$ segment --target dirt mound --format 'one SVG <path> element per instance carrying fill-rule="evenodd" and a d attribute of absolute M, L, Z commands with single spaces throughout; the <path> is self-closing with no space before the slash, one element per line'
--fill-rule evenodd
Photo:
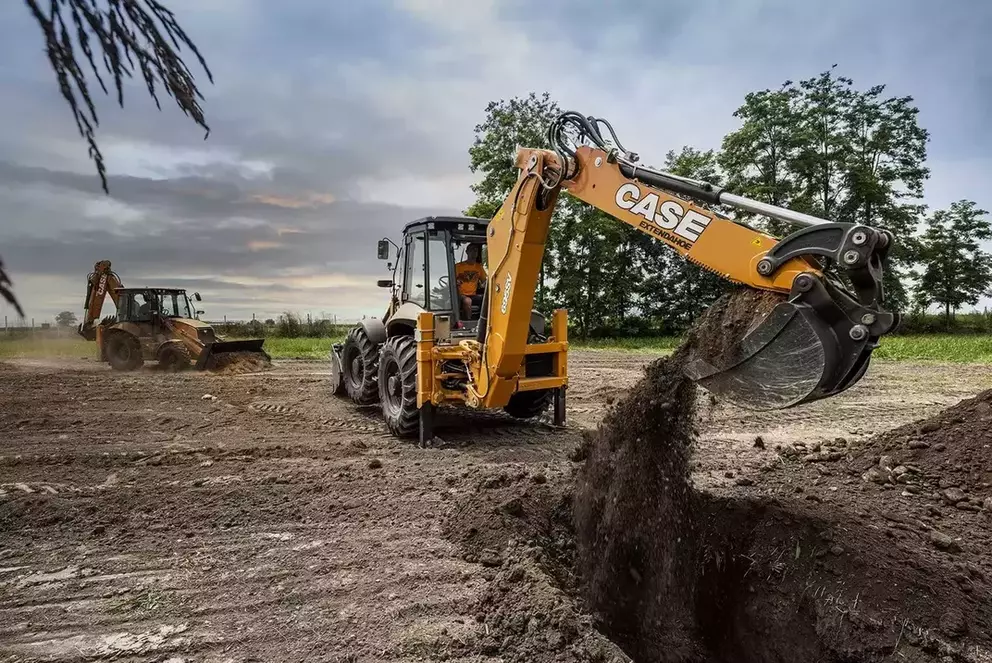
<path fill-rule="evenodd" d="M 209 358 L 207 367 L 210 372 L 220 375 L 225 375 L 256 372 L 272 368 L 271 360 L 264 355 L 252 352 L 225 352 Z"/>
<path fill-rule="evenodd" d="M 479 604 L 477 619 L 483 622 L 486 635 L 481 641 L 479 651 L 482 655 L 497 656 L 503 661 L 525 663 L 631 663 L 630 659 L 618 645 L 597 629 L 592 618 L 584 612 L 574 594 L 563 590 L 562 584 L 547 570 L 548 556 L 540 546 L 512 541 L 505 551 L 504 561 L 485 591 Z"/>
<path fill-rule="evenodd" d="M 466 560 L 490 566 L 499 566 L 503 551 L 509 540 L 534 541 L 542 538 L 545 547 L 554 536 L 556 504 L 560 505 L 567 496 L 561 488 L 553 489 L 543 484 L 535 484 L 523 477 L 518 478 L 503 473 L 483 479 L 479 484 L 476 491 L 458 503 L 446 524 L 446 537 L 462 545 Z"/>
<path fill-rule="evenodd" d="M 977 511 L 984 508 L 992 514 L 992 405 L 992 389 L 960 402 L 933 417 L 905 425 L 868 441 L 858 452 L 856 459 L 863 463 L 866 478 L 874 483 L 913 486 L 941 492 L 943 499 L 952 506 Z"/>

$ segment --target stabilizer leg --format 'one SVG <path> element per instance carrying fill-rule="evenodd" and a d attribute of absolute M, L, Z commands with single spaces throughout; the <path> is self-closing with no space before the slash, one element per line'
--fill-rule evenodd
<path fill-rule="evenodd" d="M 553 399 L 553 422 L 556 427 L 561 427 L 565 426 L 566 420 L 566 386 L 555 389 Z"/>
<path fill-rule="evenodd" d="M 421 447 L 428 447 L 434 438 L 434 430 L 435 406 L 431 403 L 426 403 L 419 409 L 419 443 Z"/>

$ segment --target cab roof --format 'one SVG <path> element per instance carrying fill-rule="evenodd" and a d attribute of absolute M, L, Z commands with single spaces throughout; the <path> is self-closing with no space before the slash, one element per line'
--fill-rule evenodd
<path fill-rule="evenodd" d="M 481 218 L 464 216 L 425 216 L 417 219 L 406 224 L 403 228 L 404 235 L 412 229 L 427 224 L 434 224 L 434 229 L 442 229 L 458 231 L 467 231 L 471 232 L 472 230 L 483 231 L 488 227 L 490 220 Z"/>
<path fill-rule="evenodd" d="M 153 292 L 157 294 L 180 293 L 178 292 L 186 293 L 186 288 L 166 288 L 144 287 L 119 287 L 114 289 L 117 292 Z"/>

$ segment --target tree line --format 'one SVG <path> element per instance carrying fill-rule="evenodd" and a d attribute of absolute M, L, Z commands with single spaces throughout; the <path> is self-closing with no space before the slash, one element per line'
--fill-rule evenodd
<path fill-rule="evenodd" d="M 862 223 L 891 230 L 896 240 L 885 275 L 886 300 L 891 308 L 911 313 L 906 324 L 923 325 L 930 307 L 940 307 L 943 328 L 951 328 L 961 307 L 973 306 L 992 289 L 992 257 L 980 244 L 992 236 L 992 224 L 975 201 L 963 198 L 944 209 L 929 211 L 921 201 L 930 172 L 926 164 L 929 132 L 921 126 L 912 96 L 887 96 L 885 84 L 859 89 L 851 78 L 836 74 L 836 65 L 814 77 L 747 94 L 733 114 L 741 125 L 724 137 L 718 149 L 701 149 L 687 144 L 666 153 L 661 168 L 675 174 L 705 180 L 749 198 L 836 221 Z M 536 298 L 537 307 L 547 313 L 558 307 L 568 307 L 575 332 L 581 337 L 681 333 L 714 299 L 731 287 L 729 283 L 678 256 L 673 250 L 606 214 L 567 195 L 561 196 L 553 221 Z M 491 219 L 516 181 L 515 146 L 550 148 L 545 128 L 562 110 L 548 93 L 490 101 L 469 150 L 471 171 L 482 176 L 472 189 L 477 199 L 464 213 Z M 724 209 L 718 211 L 780 238 L 796 229 L 780 222 Z"/>

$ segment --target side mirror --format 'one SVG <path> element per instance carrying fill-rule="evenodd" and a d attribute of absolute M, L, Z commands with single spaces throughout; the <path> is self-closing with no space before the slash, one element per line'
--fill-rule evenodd
<path fill-rule="evenodd" d="M 377 249 L 378 259 L 383 260 L 388 260 L 389 256 L 389 243 L 387 239 L 383 239 L 378 241 Z"/>
<path fill-rule="evenodd" d="M 390 279 L 385 279 L 383 280 L 377 280 L 377 286 L 384 288 L 389 288 L 393 287 L 393 281 Z"/>
<path fill-rule="evenodd" d="M 194 299 L 197 301 L 202 301 L 202 299 L 200 293 L 196 292 L 194 294 Z"/>

